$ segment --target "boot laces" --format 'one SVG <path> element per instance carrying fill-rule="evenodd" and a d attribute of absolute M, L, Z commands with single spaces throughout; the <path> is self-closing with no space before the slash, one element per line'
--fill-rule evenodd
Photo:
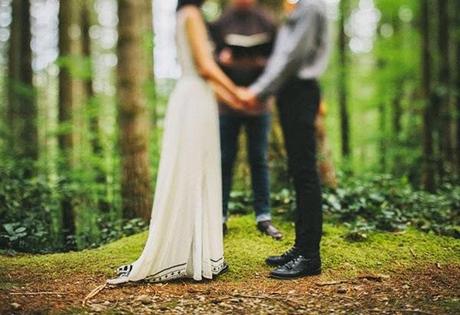
<path fill-rule="evenodd" d="M 293 247 L 287 251 L 283 254 L 281 255 L 284 257 L 290 256 L 295 254 L 297 251 L 295 247 Z"/>

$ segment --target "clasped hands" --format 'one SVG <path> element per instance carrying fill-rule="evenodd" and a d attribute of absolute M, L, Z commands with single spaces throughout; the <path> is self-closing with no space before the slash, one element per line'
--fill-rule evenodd
<path fill-rule="evenodd" d="M 256 112 L 261 110 L 262 104 L 257 97 L 257 96 L 253 91 L 248 88 L 242 87 L 238 87 L 236 93 L 237 99 L 238 97 L 239 105 L 241 106 L 241 110 L 251 112 Z"/>

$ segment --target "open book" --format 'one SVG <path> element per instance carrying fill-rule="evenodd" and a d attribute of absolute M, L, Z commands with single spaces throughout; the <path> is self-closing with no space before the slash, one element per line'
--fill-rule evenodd
<path fill-rule="evenodd" d="M 228 34 L 225 39 L 226 44 L 230 46 L 244 47 L 247 48 L 258 46 L 266 44 L 270 42 L 270 38 L 269 34 L 265 33 L 258 33 L 260 34 L 249 35 L 249 36 L 237 34 Z"/>
<path fill-rule="evenodd" d="M 225 43 L 232 51 L 234 58 L 248 57 L 259 56 L 263 55 L 267 56 L 270 54 L 272 46 L 272 41 L 271 36 L 267 33 L 259 33 L 252 35 L 228 34 L 225 38 Z"/>

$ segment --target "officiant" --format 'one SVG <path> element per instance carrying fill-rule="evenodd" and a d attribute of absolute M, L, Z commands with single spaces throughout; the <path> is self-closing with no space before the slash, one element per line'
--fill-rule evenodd
<path fill-rule="evenodd" d="M 271 216 L 270 199 L 270 187 L 268 163 L 268 157 L 269 135 L 271 123 L 271 114 L 268 102 L 256 113 L 248 113 L 235 111 L 225 104 L 219 104 L 222 166 L 223 204 L 224 235 L 227 233 L 228 206 L 232 183 L 234 165 L 238 150 L 238 136 L 243 129 L 246 133 L 248 141 L 248 155 L 251 175 L 256 225 L 261 232 L 279 241 L 283 236 L 273 225 Z M 277 28 L 273 18 L 263 9 L 258 5 L 257 0 L 231 0 L 229 6 L 218 20 L 210 25 L 211 36 L 215 44 L 216 57 L 219 64 L 227 75 L 239 86 L 250 86 L 262 74 L 273 47 L 276 35 Z"/>

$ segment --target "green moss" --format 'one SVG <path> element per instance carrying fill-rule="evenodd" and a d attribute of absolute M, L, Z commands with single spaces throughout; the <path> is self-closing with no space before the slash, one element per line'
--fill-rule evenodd
<path fill-rule="evenodd" d="M 441 307 L 447 311 L 446 313 L 453 314 L 460 314 L 460 299 L 458 298 L 449 298 L 449 299 L 442 301 L 439 303 L 438 303 Z"/>
<path fill-rule="evenodd" d="M 359 243 L 351 243 L 342 238 L 346 231 L 346 227 L 326 224 L 322 250 L 323 262 L 326 275 L 332 275 L 339 274 L 343 277 L 351 276 L 362 272 L 382 272 L 389 271 L 402 267 L 418 266 L 437 263 L 444 264 L 460 264 L 460 240 L 423 233 L 413 230 L 398 234 L 390 233 L 372 233 L 367 241 Z M 33 274 L 45 274 L 52 279 L 60 278 L 74 274 L 92 274 L 108 276 L 113 275 L 113 271 L 117 266 L 134 261 L 142 250 L 147 234 L 147 232 L 125 238 L 97 249 L 70 253 L 43 255 L 20 255 L 13 257 L 0 256 L 0 264 L 2 268 L 0 275 L 0 280 L 6 280 L 5 272 L 21 272 Z M 229 223 L 230 232 L 225 241 L 226 258 L 232 271 L 223 276 L 223 280 L 241 280 L 256 274 L 265 275 L 270 269 L 263 264 L 266 256 L 282 252 L 292 244 L 293 238 L 293 224 L 279 221 L 276 222 L 285 234 L 285 240 L 278 242 L 262 235 L 256 230 L 253 216 L 232 217 Z"/>
<path fill-rule="evenodd" d="M 325 268 L 344 272 L 351 275 L 365 271 L 383 272 L 392 270 L 400 267 L 421 266 L 436 263 L 460 264 L 460 241 L 447 237 L 441 237 L 423 233 L 413 229 L 410 229 L 404 233 L 374 233 L 370 234 L 369 239 L 364 242 L 351 243 L 343 239 L 343 235 L 347 232 L 343 227 L 331 226 L 326 226 L 326 233 L 323 244 L 323 257 Z"/>

